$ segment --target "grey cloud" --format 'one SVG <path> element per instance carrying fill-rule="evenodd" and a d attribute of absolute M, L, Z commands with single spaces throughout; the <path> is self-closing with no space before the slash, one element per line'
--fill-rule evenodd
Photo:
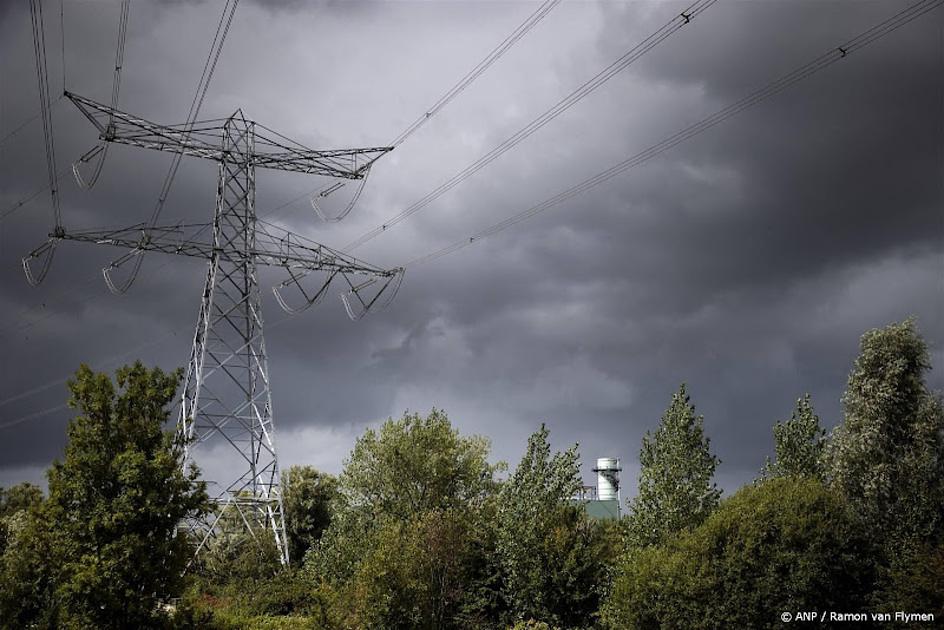
<path fill-rule="evenodd" d="M 498 458 L 517 460 L 528 434 L 546 420 L 559 447 L 578 440 L 586 463 L 601 455 L 621 456 L 631 477 L 642 434 L 654 427 L 678 383 L 685 381 L 722 460 L 719 477 L 728 488 L 753 477 L 771 448 L 771 424 L 788 416 L 795 398 L 808 390 L 828 426 L 841 418 L 839 398 L 862 331 L 915 313 L 937 359 L 944 354 L 944 308 L 940 280 L 942 248 L 939 117 L 943 82 L 939 10 L 790 90 L 582 196 L 437 263 L 408 270 L 402 293 L 390 309 L 352 324 L 334 295 L 312 312 L 269 328 L 267 337 L 279 434 L 297 442 L 283 450 L 289 458 L 339 462 L 362 427 L 403 411 L 444 407 L 463 431 L 489 434 Z M 355 253 L 367 260 L 394 265 L 481 229 L 655 143 L 896 11 L 898 3 L 720 3 L 631 68 L 461 186 Z M 277 130 L 316 146 L 373 145 L 392 139 L 534 8 L 508 3 L 242 3 L 203 111 L 205 117 L 226 115 L 237 107 Z M 318 224 L 302 202 L 271 217 L 329 245 L 340 246 L 410 204 L 533 118 L 684 6 L 667 3 L 564 3 L 458 99 L 377 166 L 357 210 L 341 224 Z M 48 201 L 39 200 L 0 223 L 0 330 L 5 350 L 0 400 L 62 377 L 83 360 L 96 365 L 164 335 L 166 340 L 131 354 L 171 369 L 186 361 L 202 279 L 200 263 L 148 257 L 144 273 L 128 296 L 113 297 L 103 289 L 97 270 L 120 252 L 65 244 L 45 286 L 27 289 L 17 260 L 49 230 Z M 133 4 L 122 108 L 158 122 L 182 122 L 221 8 L 211 3 Z M 152 208 L 170 156 L 114 146 L 99 187 L 86 193 L 64 183 L 64 214 L 70 227 L 140 222 Z M 70 85 L 93 98 L 107 100 L 117 4 L 82 3 L 66 7 Z M 8 10 L 0 16 L 0 67 L 4 89 L 0 91 L 0 134 L 36 110 L 28 14 Z M 0 472 L 3 480 L 47 464 L 61 449 L 68 412 L 58 412 L 0 431 Z M 0 149 L 0 203 L 4 207 L 43 185 L 44 172 L 38 124 Z M 166 219 L 210 220 L 214 198 L 214 165 L 187 160 L 168 204 Z M 55 111 L 60 165 L 83 153 L 95 139 L 86 121 L 64 102 Z M 257 206 L 274 207 L 319 185 L 308 178 L 260 173 Z M 63 403 L 64 386 L 0 406 L 0 422 Z M 276 325 L 283 315 L 266 296 L 266 322 Z M 931 383 L 944 386 L 939 368 Z"/>

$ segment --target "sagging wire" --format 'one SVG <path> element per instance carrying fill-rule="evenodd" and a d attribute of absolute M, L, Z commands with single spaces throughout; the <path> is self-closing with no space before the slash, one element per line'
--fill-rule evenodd
<path fill-rule="evenodd" d="M 668 150 L 785 90 L 797 83 L 822 70 L 944 4 L 944 0 L 921 0 L 884 21 L 810 61 L 696 123 L 687 127 L 640 152 L 527 209 L 517 213 L 468 237 L 409 261 L 403 266 L 412 267 L 439 259 L 492 236 L 591 189 L 628 170 L 650 160 Z"/>
<path fill-rule="evenodd" d="M 107 137 L 114 133 L 113 115 L 109 115 L 108 123 L 105 132 L 106 138 L 101 139 L 98 144 L 72 163 L 72 172 L 75 180 L 82 189 L 90 189 L 97 183 L 107 156 L 109 144 Z M 117 109 L 119 100 L 120 86 L 130 5 L 130 0 L 122 0 L 119 19 L 118 36 L 115 59 L 111 105 L 112 110 Z M 89 177 L 83 177 L 80 171 L 80 165 L 88 163 L 97 157 L 98 158 Z"/>
<path fill-rule="evenodd" d="M 226 38 L 230 29 L 239 0 L 228 0 L 225 4 L 190 108 L 184 128 L 186 136 L 188 136 L 200 111 L 218 62 Z M 103 271 L 109 290 L 115 294 L 123 294 L 132 286 L 140 271 L 144 256 L 143 249 L 135 249 L 112 262 Z M 157 202 L 147 225 L 151 227 L 156 225 L 172 186 L 183 155 L 182 149 L 175 154 L 161 189 Z M 120 284 L 116 284 L 111 277 L 112 272 L 130 260 L 134 260 L 131 270 Z"/>
<path fill-rule="evenodd" d="M 694 3 L 628 50 L 620 57 L 591 77 L 543 113 L 421 198 L 403 210 L 344 246 L 342 250 L 348 252 L 359 247 L 383 233 L 389 228 L 407 219 L 484 168 L 499 157 L 516 146 L 601 86 L 690 23 L 698 16 L 715 4 L 716 0 L 696 0 Z"/>
<path fill-rule="evenodd" d="M 58 187 L 58 178 L 55 157 L 55 148 L 51 114 L 45 34 L 41 0 L 30 0 L 30 10 L 36 70 L 39 88 L 39 94 L 47 167 L 54 219 L 53 236 L 45 243 L 22 259 L 22 263 L 29 285 L 36 286 L 41 283 L 47 275 L 53 261 L 57 243 L 64 231 L 61 219 L 61 211 Z M 38 273 L 34 273 L 31 267 L 31 262 L 38 259 L 42 262 Z"/>
<path fill-rule="evenodd" d="M 552 11 L 562 0 L 546 0 L 521 23 L 501 42 L 495 47 L 474 67 L 455 84 L 444 93 L 416 119 L 405 128 L 388 146 L 396 147 L 416 132 L 470 85 Z M 345 186 L 344 182 L 333 183 L 323 188 L 310 197 L 310 203 L 316 214 L 324 222 L 337 222 L 343 220 L 356 205 L 366 183 L 368 169 L 351 200 L 338 215 L 330 217 L 324 212 L 318 201 L 327 197 Z"/>

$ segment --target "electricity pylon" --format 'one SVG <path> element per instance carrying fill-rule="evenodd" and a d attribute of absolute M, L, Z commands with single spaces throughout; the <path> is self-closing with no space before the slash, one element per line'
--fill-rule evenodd
<path fill-rule="evenodd" d="M 185 125 L 167 126 L 155 124 L 71 93 L 65 94 L 98 129 L 100 140 L 210 159 L 220 163 L 216 206 L 213 222 L 162 226 L 144 222 L 119 230 L 89 230 L 69 232 L 57 227 L 46 242 L 22 260 L 29 282 L 36 283 L 29 263 L 43 258 L 43 274 L 59 240 L 69 240 L 122 247 L 129 250 L 103 270 L 107 284 L 115 292 L 112 273 L 128 264 L 134 277 L 144 252 L 156 251 L 208 260 L 206 280 L 181 397 L 178 434 L 183 440 L 185 469 L 194 458 L 194 450 L 203 445 L 219 446 L 237 461 L 241 473 L 231 482 L 221 483 L 215 497 L 216 508 L 205 520 L 185 524 L 197 538 L 197 553 L 211 543 L 224 527 L 241 524 L 255 539 L 263 535 L 273 535 L 283 564 L 288 560 L 279 466 L 277 457 L 257 265 L 283 268 L 289 277 L 272 288 L 279 305 L 292 314 L 318 303 L 335 279 L 347 284 L 341 297 L 352 320 L 394 297 L 402 279 L 402 268 L 386 270 L 368 264 L 258 219 L 255 210 L 255 171 L 257 167 L 351 179 L 361 179 L 374 161 L 392 148 L 384 147 L 317 151 L 309 149 L 245 118 L 240 110 L 228 118 Z M 302 301 L 298 307 L 290 306 L 282 293 L 288 286 L 298 291 Z"/>

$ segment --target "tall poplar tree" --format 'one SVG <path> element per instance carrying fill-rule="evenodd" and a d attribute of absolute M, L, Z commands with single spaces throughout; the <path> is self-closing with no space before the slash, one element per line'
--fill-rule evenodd
<path fill-rule="evenodd" d="M 845 414 L 844 422 L 835 429 L 828 448 L 828 479 L 851 503 L 893 558 L 916 544 L 940 543 L 944 532 L 944 413 L 940 399 L 929 391 L 925 382 L 925 374 L 931 367 L 926 344 L 917 331 L 912 319 L 863 334 L 860 353 L 854 364 L 843 399 Z"/>
<path fill-rule="evenodd" d="M 719 461 L 710 451 L 710 440 L 703 434 L 703 416 L 697 416 L 683 383 L 662 417 L 660 426 L 653 434 L 647 433 L 643 440 L 640 456 L 641 469 L 637 496 L 630 504 L 627 531 L 631 548 L 661 543 L 669 536 L 701 524 L 719 503 L 721 492 L 713 481 L 713 476 Z"/>
<path fill-rule="evenodd" d="M 825 433 L 820 424 L 819 418 L 815 413 L 810 394 L 806 395 L 796 401 L 796 406 L 791 418 L 784 422 L 776 424 L 773 430 L 775 442 L 775 462 L 768 461 L 763 472 L 764 477 L 802 476 L 822 479 L 823 453 L 826 444 Z"/>

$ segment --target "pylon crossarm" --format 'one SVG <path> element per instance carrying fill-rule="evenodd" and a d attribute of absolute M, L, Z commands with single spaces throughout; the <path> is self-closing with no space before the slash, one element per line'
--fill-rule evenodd
<path fill-rule="evenodd" d="M 305 271 L 336 271 L 353 274 L 361 274 L 370 276 L 391 277 L 398 273 L 398 269 L 385 269 L 371 264 L 268 222 L 257 220 L 255 248 L 257 263 Z"/>
<path fill-rule="evenodd" d="M 254 167 L 349 179 L 362 179 L 372 163 L 394 147 L 315 150 L 287 138 L 257 123 L 242 120 L 253 136 L 254 150 L 248 154 L 237 154 L 223 142 L 224 128 L 228 119 L 215 119 L 179 125 L 160 125 L 72 93 L 66 92 L 67 96 L 97 129 L 101 140 L 155 150 L 175 152 L 216 161 L 247 162 Z"/>
<path fill-rule="evenodd" d="M 254 166 L 264 168 L 309 174 L 314 174 L 347 179 L 362 179 L 373 163 L 384 154 L 391 151 L 394 147 L 375 147 L 344 150 L 315 150 L 300 146 L 295 147 L 270 141 L 266 136 L 257 132 L 255 137 L 256 147 L 252 157 Z M 270 147 L 271 151 L 263 150 Z"/>
<path fill-rule="evenodd" d="M 195 122 L 192 126 L 183 125 L 169 126 L 157 124 L 66 91 L 67 96 L 97 129 L 101 140 L 157 150 L 179 152 L 189 155 L 217 160 L 221 159 L 225 154 L 220 145 L 220 139 L 223 121 L 217 120 Z"/>
<path fill-rule="evenodd" d="M 224 261 L 237 263 L 252 258 L 256 264 L 310 272 L 315 271 L 342 272 L 346 274 L 391 277 L 397 274 L 398 270 L 387 270 L 364 262 L 338 251 L 277 227 L 268 225 L 263 229 L 261 225 L 257 231 L 255 246 L 247 250 L 236 247 L 217 247 L 212 240 L 212 224 L 177 224 L 166 226 L 149 226 L 143 223 L 120 229 L 72 231 L 50 234 L 50 238 L 118 247 L 136 251 L 154 251 L 210 260 L 215 257 Z"/>

